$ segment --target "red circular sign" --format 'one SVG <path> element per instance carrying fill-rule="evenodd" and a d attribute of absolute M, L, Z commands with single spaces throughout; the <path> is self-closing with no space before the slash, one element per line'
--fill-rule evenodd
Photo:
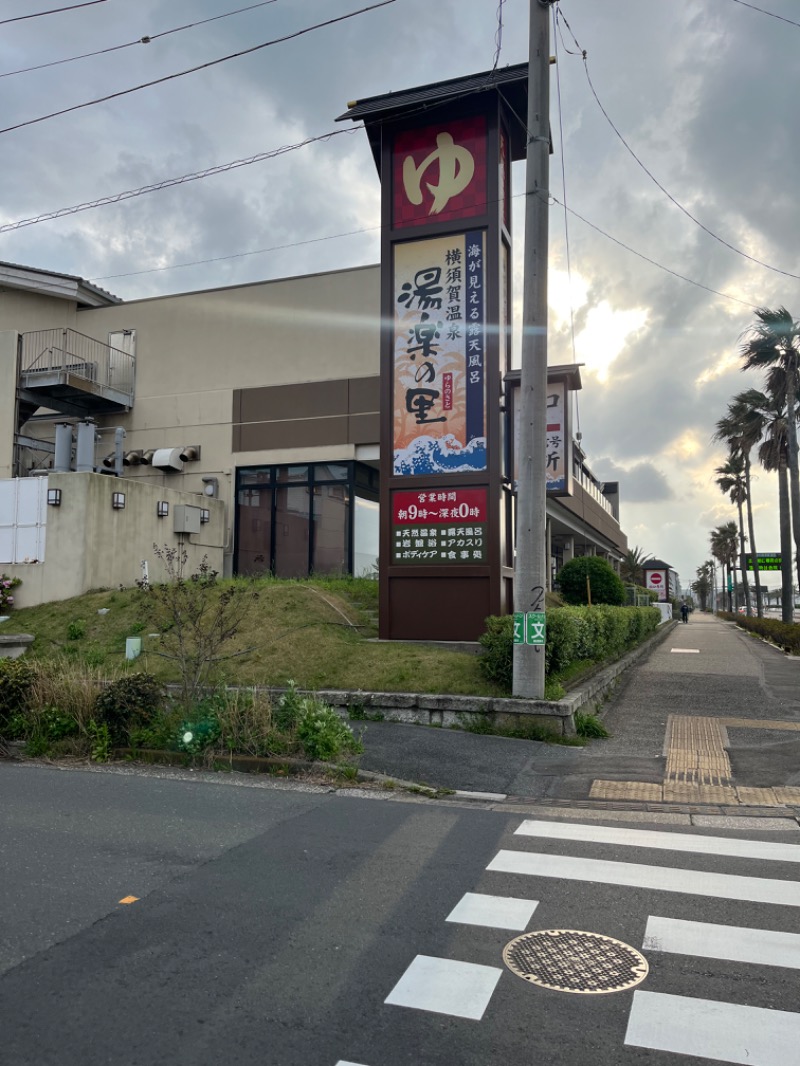
<path fill-rule="evenodd" d="M 661 584 L 662 580 L 662 575 L 659 573 L 652 573 L 650 576 L 650 583 L 657 586 Z"/>

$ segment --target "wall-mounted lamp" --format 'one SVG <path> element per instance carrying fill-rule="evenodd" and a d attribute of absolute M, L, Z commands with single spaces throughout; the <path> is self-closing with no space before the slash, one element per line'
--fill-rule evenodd
<path fill-rule="evenodd" d="M 62 489 L 56 488 L 47 490 L 47 505 L 57 507 L 61 505 L 62 493 Z"/>
<path fill-rule="evenodd" d="M 207 524 L 210 520 L 210 513 L 209 509 L 203 508 L 201 511 L 201 524 Z"/>
<path fill-rule="evenodd" d="M 114 492 L 112 495 L 112 509 L 125 509 L 125 494 L 121 492 Z"/>
<path fill-rule="evenodd" d="M 169 515 L 169 501 L 157 501 L 157 516 L 163 518 Z"/>
<path fill-rule="evenodd" d="M 219 486 L 218 478 L 209 476 L 201 478 L 204 486 L 203 493 L 207 496 L 217 498 Z"/>

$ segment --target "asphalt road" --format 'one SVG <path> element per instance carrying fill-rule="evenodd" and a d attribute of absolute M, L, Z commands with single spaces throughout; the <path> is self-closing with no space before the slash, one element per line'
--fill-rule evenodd
<path fill-rule="evenodd" d="M 771 831 L 739 832 L 672 824 L 665 813 L 626 829 L 617 812 L 575 811 L 570 821 L 460 805 L 234 785 L 233 779 L 68 770 L 0 763 L 0 1020 L 0 1062 L 5 1066 L 208 1066 L 222 1062 L 276 1066 L 506 1066 L 510 1063 L 634 1066 L 722 1061 L 797 1066 L 800 1031 L 796 992 L 800 952 L 800 830 L 785 817 Z M 524 929 L 570 929 L 604 934 L 644 952 L 650 974 L 634 989 L 604 995 L 564 993 L 535 986 L 509 972 L 502 960 L 502 947 Z M 601 980 L 605 963 L 596 958 L 578 965 L 578 980 Z"/>

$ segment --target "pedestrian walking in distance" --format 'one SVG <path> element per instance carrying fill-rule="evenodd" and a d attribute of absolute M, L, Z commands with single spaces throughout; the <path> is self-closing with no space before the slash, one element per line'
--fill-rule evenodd
<path fill-rule="evenodd" d="M 688 605 L 685 601 L 681 605 L 680 609 L 682 621 L 684 623 L 688 623 L 689 609 Z"/>

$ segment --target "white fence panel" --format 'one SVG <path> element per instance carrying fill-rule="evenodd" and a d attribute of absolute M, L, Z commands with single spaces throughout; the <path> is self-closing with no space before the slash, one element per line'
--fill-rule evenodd
<path fill-rule="evenodd" d="M 0 481 L 0 565 L 44 560 L 45 548 L 46 508 L 48 481 L 46 477 L 9 479 Z"/>

